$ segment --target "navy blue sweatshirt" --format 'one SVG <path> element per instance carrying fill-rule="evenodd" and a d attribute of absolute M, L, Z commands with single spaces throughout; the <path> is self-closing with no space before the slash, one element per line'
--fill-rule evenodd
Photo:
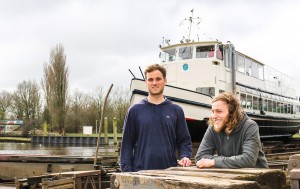
<path fill-rule="evenodd" d="M 128 110 L 124 123 L 124 127 L 121 151 L 121 170 L 124 172 L 133 172 L 141 170 L 160 169 L 165 169 L 173 166 L 177 166 L 176 149 L 178 149 L 178 153 L 179 159 L 186 157 L 190 158 L 192 154 L 192 145 L 190 136 L 183 111 L 181 107 L 173 103 L 167 99 L 162 103 L 157 105 L 150 103 L 146 98 L 139 103 L 134 105 Z"/>

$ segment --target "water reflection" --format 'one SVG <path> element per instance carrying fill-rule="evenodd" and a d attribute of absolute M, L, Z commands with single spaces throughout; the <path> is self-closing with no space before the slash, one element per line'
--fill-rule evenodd
<path fill-rule="evenodd" d="M 16 154 L 37 155 L 60 155 L 81 156 L 95 156 L 96 149 L 96 145 L 88 146 L 77 145 L 53 144 L 46 144 L 24 143 L 2 142 L 4 143 L 0 143 L 0 154 Z M 117 145 L 101 145 L 99 148 L 99 155 L 111 155 L 116 156 L 118 155 L 117 150 Z"/>

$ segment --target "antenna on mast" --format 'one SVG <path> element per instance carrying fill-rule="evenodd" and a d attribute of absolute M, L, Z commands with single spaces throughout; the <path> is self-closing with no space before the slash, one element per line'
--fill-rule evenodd
<path fill-rule="evenodd" d="M 190 41 L 191 28 L 192 28 L 193 15 L 194 9 L 192 9 L 191 12 L 192 14 L 190 18 L 189 16 L 190 25 L 189 29 L 188 40 Z"/>
<path fill-rule="evenodd" d="M 185 20 L 188 20 L 189 22 L 189 31 L 186 39 L 184 36 L 185 43 L 186 42 L 190 42 L 191 40 L 191 35 L 193 22 L 197 27 L 201 22 L 202 18 L 198 17 L 193 17 L 194 9 L 192 9 L 191 12 L 192 13 L 190 17 L 188 18 L 186 18 L 180 22 L 180 25 L 182 25 Z M 200 21 L 196 23 L 193 21 L 198 20 Z"/>

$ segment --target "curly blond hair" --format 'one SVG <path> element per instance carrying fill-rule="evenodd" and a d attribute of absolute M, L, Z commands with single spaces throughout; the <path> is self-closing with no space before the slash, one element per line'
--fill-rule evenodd
<path fill-rule="evenodd" d="M 225 102 L 228 106 L 228 110 L 229 114 L 227 126 L 230 130 L 235 128 L 237 127 L 239 122 L 244 116 L 244 111 L 240 104 L 240 103 L 239 99 L 235 96 L 235 94 L 227 92 L 224 92 L 213 98 L 212 103 L 219 101 Z M 213 121 L 212 117 L 210 117 L 208 123 L 209 121 L 209 125 L 213 126 Z"/>

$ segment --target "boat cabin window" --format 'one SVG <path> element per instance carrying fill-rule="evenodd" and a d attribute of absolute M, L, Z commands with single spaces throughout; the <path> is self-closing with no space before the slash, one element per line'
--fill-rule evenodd
<path fill-rule="evenodd" d="M 268 100 L 268 111 L 271 112 L 272 112 L 272 106 L 273 102 L 270 100 Z"/>
<path fill-rule="evenodd" d="M 252 102 L 252 96 L 251 95 L 247 95 L 247 99 L 246 108 L 248 109 L 252 109 L 252 104 L 253 100 Z"/>
<path fill-rule="evenodd" d="M 198 46 L 200 47 L 196 47 L 196 58 L 203 58 L 214 57 L 214 46 Z"/>
<path fill-rule="evenodd" d="M 258 98 L 255 96 L 253 96 L 253 110 L 258 110 Z"/>
<path fill-rule="evenodd" d="M 258 65 L 258 63 L 256 62 L 252 62 L 252 73 L 253 77 L 258 78 L 259 78 Z"/>
<path fill-rule="evenodd" d="M 246 75 L 252 76 L 252 69 L 251 64 L 251 60 L 250 60 L 246 58 L 245 61 L 245 71 Z"/>
<path fill-rule="evenodd" d="M 263 104 L 263 109 L 264 111 L 268 111 L 268 100 L 266 99 L 264 99 Z"/>
<path fill-rule="evenodd" d="M 215 96 L 215 88 L 213 87 L 198 87 L 197 86 L 196 91 L 201 93 L 204 94 L 212 96 Z"/>
<path fill-rule="evenodd" d="M 289 113 L 291 113 L 291 108 L 289 103 L 287 106 L 287 113 L 291 114 Z"/>
<path fill-rule="evenodd" d="M 276 112 L 276 101 L 272 101 L 273 105 L 272 108 L 272 112 Z"/>
<path fill-rule="evenodd" d="M 236 56 L 236 70 L 250 76 L 263 80 L 264 78 L 264 69 L 263 65 L 256 61 L 248 58 L 242 55 L 238 54 Z"/>
<path fill-rule="evenodd" d="M 287 113 L 288 111 L 288 109 L 287 104 L 283 104 L 283 113 Z"/>
<path fill-rule="evenodd" d="M 240 101 L 243 108 L 246 108 L 246 94 L 242 93 L 241 92 Z"/>
<path fill-rule="evenodd" d="M 282 104 L 279 102 L 277 102 L 277 113 L 281 113 L 281 108 Z"/>
<path fill-rule="evenodd" d="M 259 64 L 258 65 L 258 78 L 262 80 L 264 80 L 264 69 L 263 65 Z"/>
<path fill-rule="evenodd" d="M 292 103 L 291 108 L 291 113 L 294 114 L 296 113 L 296 110 L 294 105 Z M 297 107 L 298 109 L 298 106 Z"/>
<path fill-rule="evenodd" d="M 245 73 L 245 58 L 242 56 L 238 54 L 236 56 L 236 67 L 237 71 L 244 73 Z"/>
<path fill-rule="evenodd" d="M 217 45 L 216 54 L 216 58 L 222 60 L 223 60 L 223 46 L 219 45 Z"/>
<path fill-rule="evenodd" d="M 193 51 L 193 47 L 182 47 L 180 48 L 179 49 L 179 56 L 178 54 L 179 60 L 181 60 L 192 59 Z"/>
<path fill-rule="evenodd" d="M 176 57 L 176 50 L 174 49 L 167 49 L 169 50 L 164 50 L 160 55 L 161 61 L 164 62 L 175 61 Z"/>

